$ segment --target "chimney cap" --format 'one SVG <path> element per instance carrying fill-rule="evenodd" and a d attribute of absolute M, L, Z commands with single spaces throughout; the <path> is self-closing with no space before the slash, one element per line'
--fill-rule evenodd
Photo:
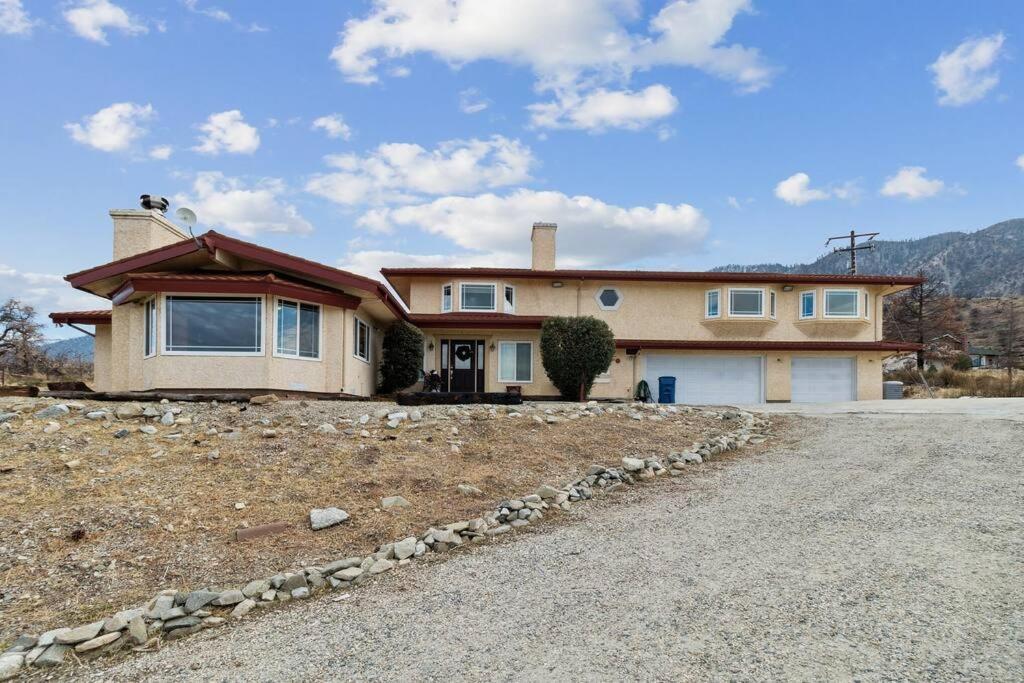
<path fill-rule="evenodd" d="M 557 228 L 557 223 L 551 222 L 546 222 L 541 221 L 537 222 L 534 222 L 533 225 L 534 228 L 553 228 L 553 229 Z"/>
<path fill-rule="evenodd" d="M 157 195 L 144 194 L 140 196 L 140 203 L 143 208 L 149 210 L 156 210 L 165 214 L 169 206 L 169 201 L 167 198 Z"/>

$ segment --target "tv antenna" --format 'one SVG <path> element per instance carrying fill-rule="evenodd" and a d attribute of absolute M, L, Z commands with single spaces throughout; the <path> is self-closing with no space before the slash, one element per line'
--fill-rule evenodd
<path fill-rule="evenodd" d="M 197 215 L 190 209 L 185 207 L 181 207 L 176 210 L 175 215 L 181 222 L 185 224 L 190 235 L 198 248 L 202 248 L 201 242 L 195 236 L 193 232 L 193 227 L 197 221 Z"/>
<path fill-rule="evenodd" d="M 876 246 L 873 242 L 874 238 L 881 233 L 877 232 L 863 233 L 856 233 L 852 228 L 848 235 L 829 237 L 824 245 L 827 246 L 834 240 L 849 240 L 851 246 L 847 247 L 833 247 L 833 253 L 842 253 L 849 252 L 850 256 L 849 274 L 857 274 L 857 251 L 862 250 L 871 250 Z M 857 238 L 867 238 L 866 243 L 857 244 Z"/>

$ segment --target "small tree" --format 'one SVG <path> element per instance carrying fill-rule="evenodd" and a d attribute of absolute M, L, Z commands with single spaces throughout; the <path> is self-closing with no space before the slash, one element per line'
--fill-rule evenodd
<path fill-rule="evenodd" d="M 607 370 L 613 359 L 615 350 L 614 335 L 605 321 L 589 316 L 575 317 L 551 317 L 545 320 L 542 326 L 540 342 L 542 362 L 545 371 L 564 399 L 584 401 L 589 393 L 596 377 Z"/>
<path fill-rule="evenodd" d="M 968 371 L 972 369 L 973 363 L 970 356 L 965 354 L 959 354 L 953 364 L 953 369 L 960 371 Z"/>
<path fill-rule="evenodd" d="M 955 314 L 957 306 L 955 300 L 947 294 L 945 285 L 940 279 L 927 277 L 923 271 L 917 274 L 925 278 L 925 282 L 891 296 L 885 306 L 885 337 L 915 342 L 924 346 L 931 340 L 946 334 L 959 338 L 963 338 L 963 327 Z M 920 371 L 926 368 L 926 354 L 924 348 L 917 352 L 917 366 Z"/>
<path fill-rule="evenodd" d="M 36 321 L 34 308 L 15 299 L 9 299 L 0 306 L 0 370 L 4 373 L 11 371 L 16 372 L 30 373 L 41 354 L 42 337 L 40 324 Z"/>
<path fill-rule="evenodd" d="M 386 331 L 382 344 L 382 358 L 380 368 L 381 380 L 380 389 L 382 393 L 390 393 L 404 389 L 416 383 L 423 365 L 423 335 L 416 329 L 401 321 L 397 321 Z"/>

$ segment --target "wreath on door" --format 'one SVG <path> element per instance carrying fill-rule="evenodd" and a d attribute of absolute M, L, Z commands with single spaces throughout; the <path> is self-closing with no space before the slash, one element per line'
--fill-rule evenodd
<path fill-rule="evenodd" d="M 473 351 L 470 346 L 465 345 L 461 345 L 456 348 L 455 352 L 455 356 L 458 360 L 463 361 L 467 361 L 473 357 Z"/>

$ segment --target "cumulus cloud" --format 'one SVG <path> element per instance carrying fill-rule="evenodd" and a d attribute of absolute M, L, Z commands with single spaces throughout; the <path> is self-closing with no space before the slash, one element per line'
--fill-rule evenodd
<path fill-rule="evenodd" d="M 102 151 L 111 152 L 123 151 L 129 149 L 135 141 L 146 135 L 148 131 L 143 124 L 155 116 L 155 111 L 151 104 L 142 105 L 131 102 L 123 102 L 110 105 L 83 119 L 82 123 L 67 123 L 64 127 L 75 141 Z"/>
<path fill-rule="evenodd" d="M 85 0 L 64 11 L 63 16 L 74 32 L 81 37 L 107 46 L 107 30 L 116 30 L 126 35 L 136 35 L 148 33 L 147 27 L 121 7 L 106 0 Z"/>
<path fill-rule="evenodd" d="M 228 12 L 216 6 L 200 6 L 198 0 L 183 0 L 185 6 L 190 12 L 206 16 L 217 21 L 224 22 L 229 22 L 233 19 Z"/>
<path fill-rule="evenodd" d="M 191 192 L 177 194 L 174 201 L 194 209 L 198 216 L 200 226 L 226 229 L 247 236 L 263 233 L 310 233 L 314 228 L 299 212 L 295 206 L 284 199 L 287 189 L 283 181 L 272 178 L 263 179 L 249 185 L 239 178 L 229 177 L 220 172 L 203 172 L 196 175 Z"/>
<path fill-rule="evenodd" d="M 149 152 L 149 157 L 155 160 L 166 160 L 170 158 L 173 152 L 173 147 L 169 145 L 158 145 L 151 148 Z"/>
<path fill-rule="evenodd" d="M 110 308 L 109 302 L 92 295 L 74 289 L 59 275 L 25 271 L 0 263 L 0 301 L 5 301 L 11 297 L 35 308 L 40 319 L 45 322 L 49 313 L 56 311 L 87 310 Z"/>
<path fill-rule="evenodd" d="M 257 129 L 245 122 L 242 113 L 238 110 L 230 110 L 222 112 L 211 114 L 205 122 L 198 127 L 202 134 L 193 150 L 203 154 L 216 155 L 222 152 L 241 154 L 252 154 L 260 147 L 260 137 Z"/>
<path fill-rule="evenodd" d="M 519 189 L 503 196 L 490 193 L 473 196 L 446 196 L 427 203 L 371 210 L 357 220 L 360 226 L 376 232 L 412 229 L 444 238 L 467 254 L 461 258 L 489 264 L 526 264 L 529 257 L 529 231 L 533 222 L 541 219 L 559 223 L 559 266 L 596 267 L 634 262 L 642 259 L 690 253 L 702 243 L 707 233 L 708 221 L 698 209 L 688 204 L 621 207 L 587 196 L 569 196 L 560 192 Z M 357 255 L 350 255 L 349 260 L 356 260 Z"/>
<path fill-rule="evenodd" d="M 354 250 L 338 261 L 339 268 L 374 278 L 380 278 L 380 269 L 390 267 L 488 267 L 498 263 L 524 266 L 529 264 L 521 259 L 521 255 L 505 255 L 498 257 L 493 254 L 470 253 L 438 254 L 407 253 L 393 250 Z"/>
<path fill-rule="evenodd" d="M 933 74 L 934 83 L 939 92 L 938 104 L 948 106 L 960 106 L 979 101 L 999 83 L 999 73 L 993 67 L 1002 54 L 1005 37 L 1001 32 L 989 36 L 962 41 L 953 51 L 941 53 L 937 60 L 928 67 Z"/>
<path fill-rule="evenodd" d="M 1017 158 L 1016 163 L 1018 167 L 1022 170 L 1024 170 L 1024 153 Z"/>
<path fill-rule="evenodd" d="M 917 200 L 932 197 L 946 189 L 945 183 L 938 179 L 928 179 L 925 175 L 927 168 L 919 166 L 904 166 L 894 175 L 887 178 L 880 191 L 881 195 L 889 197 L 901 197 L 911 200 Z"/>
<path fill-rule="evenodd" d="M 341 115 L 336 113 L 319 117 L 313 121 L 312 126 L 313 130 L 322 129 L 328 137 L 333 138 L 347 140 L 351 138 L 351 129 L 344 121 Z"/>
<path fill-rule="evenodd" d="M 29 35 L 33 30 L 35 23 L 24 8 L 22 4 L 21 0 L 0 0 L 0 34 L 9 35 Z"/>
<path fill-rule="evenodd" d="M 860 195 L 860 186 L 854 181 L 849 181 L 845 183 L 824 188 L 811 188 L 809 174 L 798 172 L 779 182 L 776 186 L 774 192 L 776 197 L 789 204 L 796 206 L 802 206 L 810 202 L 831 199 L 854 200 Z M 730 205 L 734 204 L 730 200 Z"/>
<path fill-rule="evenodd" d="M 487 139 L 454 140 L 443 142 L 432 151 L 412 143 L 384 143 L 366 155 L 347 154 L 327 156 L 326 161 L 338 171 L 313 176 L 306 185 L 307 191 L 342 205 L 414 200 L 419 196 L 470 192 L 522 183 L 530 178 L 529 172 L 535 161 L 530 149 L 518 141 L 497 135 Z"/>
<path fill-rule="evenodd" d="M 531 124 L 536 127 L 547 128 L 569 128 L 601 132 L 610 128 L 617 128 L 634 130 L 645 127 L 655 120 L 668 116 L 676 110 L 678 102 L 668 87 L 658 84 L 639 91 L 620 90 L 614 91 L 599 88 L 581 95 L 574 91 L 562 92 L 556 101 L 530 105 L 526 108 L 531 112 Z"/>
<path fill-rule="evenodd" d="M 486 99 L 477 88 L 468 88 L 459 92 L 459 107 L 462 112 L 468 114 L 473 114 L 481 112 L 487 109 L 490 104 L 490 100 Z"/>

